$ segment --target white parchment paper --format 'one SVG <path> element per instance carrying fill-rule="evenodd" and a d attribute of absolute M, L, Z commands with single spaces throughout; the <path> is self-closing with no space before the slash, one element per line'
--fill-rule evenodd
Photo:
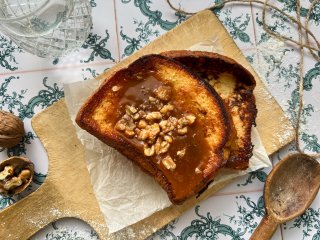
<path fill-rule="evenodd" d="M 103 214 L 110 233 L 118 231 L 143 219 L 160 210 L 171 205 L 166 193 L 156 182 L 154 179 L 143 172 L 129 160 L 112 148 L 103 143 L 85 131 L 81 129 L 75 124 L 78 136 L 85 147 L 86 153 L 86 160 L 95 194 Z M 257 130 L 253 127 L 252 132 L 252 141 L 254 145 L 253 155 L 249 163 L 249 168 L 245 171 L 229 171 L 220 173 L 211 184 L 211 186 L 220 182 L 225 181 L 258 169 L 271 166 L 271 163 L 261 141 Z M 64 86 L 65 92 L 65 99 L 72 121 L 74 121 L 76 114 L 86 99 L 99 85 L 99 81 L 95 80 L 88 80 L 70 84 Z M 212 51 L 212 42 L 205 42 L 193 47 L 192 50 L 207 50 Z"/>

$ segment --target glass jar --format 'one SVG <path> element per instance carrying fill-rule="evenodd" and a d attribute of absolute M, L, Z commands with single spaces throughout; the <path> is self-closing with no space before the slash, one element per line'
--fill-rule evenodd
<path fill-rule="evenodd" d="M 60 57 L 67 54 L 75 49 L 80 48 L 89 35 L 92 26 L 91 7 L 88 0 L 0 0 L 0 30 L 24 50 L 41 57 Z"/>

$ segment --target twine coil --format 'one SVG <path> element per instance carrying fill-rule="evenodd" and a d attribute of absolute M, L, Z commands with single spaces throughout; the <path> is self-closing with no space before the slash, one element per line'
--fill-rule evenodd
<path fill-rule="evenodd" d="M 314 34 L 309 28 L 309 22 L 311 14 L 315 6 L 320 0 L 314 0 L 311 4 L 306 16 L 306 20 L 304 26 L 301 22 L 300 7 L 300 0 L 296 2 L 297 17 L 295 18 L 289 15 L 277 7 L 269 3 L 270 0 L 261 1 L 259 0 L 223 0 L 222 2 L 213 5 L 203 10 L 211 10 L 218 9 L 229 3 L 255 3 L 263 5 L 262 14 L 262 25 L 264 30 L 270 35 L 283 42 L 289 42 L 299 47 L 300 55 L 299 80 L 299 106 L 297 112 L 297 119 L 295 125 L 295 142 L 296 150 L 300 153 L 304 153 L 300 146 L 299 137 L 300 128 L 301 122 L 301 117 L 303 106 L 303 80 L 304 58 L 304 48 L 307 48 L 316 61 L 320 62 L 320 56 L 317 55 L 316 52 L 320 52 L 320 43 L 317 39 Z M 284 16 L 290 21 L 297 26 L 299 34 L 299 40 L 297 41 L 288 37 L 275 32 L 271 31 L 266 22 L 266 12 L 267 8 L 273 9 L 279 13 Z M 174 6 L 171 2 L 171 0 L 167 0 L 168 5 L 174 10 L 182 14 L 187 15 L 193 15 L 198 12 L 188 12 Z M 317 47 L 311 46 L 309 35 L 315 42 Z M 316 158 L 320 158 L 320 153 L 315 154 L 308 154 L 308 155 Z M 307 37 L 306 38 L 306 43 L 303 42 L 303 36 Z"/>

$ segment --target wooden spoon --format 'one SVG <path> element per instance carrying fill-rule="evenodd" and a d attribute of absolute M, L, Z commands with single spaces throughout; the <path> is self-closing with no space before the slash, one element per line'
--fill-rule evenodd
<path fill-rule="evenodd" d="M 319 191 L 320 183 L 320 165 L 317 160 L 305 154 L 297 153 L 286 157 L 277 164 L 270 173 L 267 178 L 264 189 L 264 199 L 266 211 L 266 214 L 250 239 L 253 240 L 263 240 L 270 239 L 276 230 L 278 225 L 278 224 L 286 222 L 304 213 L 307 208 L 309 207 Z"/>

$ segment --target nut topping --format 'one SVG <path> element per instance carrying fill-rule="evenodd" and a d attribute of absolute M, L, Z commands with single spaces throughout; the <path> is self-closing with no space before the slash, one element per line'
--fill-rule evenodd
<path fill-rule="evenodd" d="M 162 162 L 163 164 L 166 168 L 166 169 L 170 170 L 174 170 L 176 167 L 176 165 L 172 158 L 169 156 L 165 156 L 167 157 L 163 158 Z"/>
<path fill-rule="evenodd" d="M 165 114 L 166 114 L 171 111 L 174 110 L 174 106 L 172 104 L 169 104 L 165 105 L 161 108 L 160 113 Z"/>
<path fill-rule="evenodd" d="M 147 131 L 149 131 L 149 138 L 151 139 L 155 139 L 160 132 L 160 128 L 158 124 L 156 123 L 154 123 L 154 124 L 150 126 L 151 125 L 147 126 Z"/>
<path fill-rule="evenodd" d="M 171 89 L 169 87 L 163 86 L 161 86 L 154 90 L 154 92 L 155 96 L 161 100 L 166 101 L 170 100 L 171 93 Z"/>
<path fill-rule="evenodd" d="M 185 114 L 186 123 L 189 125 L 193 124 L 195 122 L 196 118 L 196 116 L 192 114 L 188 113 L 189 114 Z"/>
<path fill-rule="evenodd" d="M 124 131 L 126 128 L 125 122 L 122 118 L 120 121 L 118 121 L 115 127 L 116 129 L 120 131 Z"/>
<path fill-rule="evenodd" d="M 122 88 L 118 86 L 113 86 L 112 89 L 112 91 L 116 92 Z"/>
<path fill-rule="evenodd" d="M 170 144 L 168 142 L 164 141 L 162 142 L 161 142 L 159 154 L 165 153 L 169 150 Z"/>
<path fill-rule="evenodd" d="M 125 135 L 131 138 L 132 137 L 136 134 L 135 133 L 133 130 L 127 129 L 126 129 L 124 133 L 125 133 Z"/>
<path fill-rule="evenodd" d="M 129 115 L 135 114 L 137 111 L 137 109 L 136 108 L 132 106 L 126 105 L 126 113 Z"/>
<path fill-rule="evenodd" d="M 154 144 L 155 148 L 156 155 L 157 154 L 159 154 L 161 149 L 161 145 L 162 141 L 160 137 L 158 137 L 156 143 Z"/>
<path fill-rule="evenodd" d="M 168 153 L 170 146 L 174 143 L 176 136 L 185 136 L 188 132 L 188 127 L 196 121 L 196 116 L 190 113 L 184 113 L 181 117 L 177 116 L 177 111 L 175 111 L 175 106 L 170 102 L 171 90 L 168 86 L 161 86 L 153 91 L 152 96 L 146 96 L 148 101 L 144 101 L 140 106 L 129 105 L 125 105 L 125 113 L 115 125 L 115 129 L 123 133 L 127 138 L 135 138 L 143 144 L 143 154 L 148 157 Z M 158 157 L 158 165 L 161 161 L 167 169 L 172 170 L 176 169 L 176 164 L 169 154 L 163 158 L 162 162 Z M 176 153 L 179 158 L 183 158 L 187 152 L 185 148 Z M 143 94 L 150 93 L 147 88 L 143 88 Z"/>
<path fill-rule="evenodd" d="M 173 140 L 171 136 L 165 135 L 164 138 L 164 140 L 168 142 L 168 143 L 172 143 Z"/>
<path fill-rule="evenodd" d="M 177 151 L 177 156 L 181 158 L 184 157 L 184 156 L 186 152 L 186 148 L 181 149 L 183 150 Z"/>
<path fill-rule="evenodd" d="M 148 124 L 147 123 L 145 120 L 140 120 L 138 124 L 138 128 L 142 129 L 146 128 Z"/>
<path fill-rule="evenodd" d="M 150 148 L 146 147 L 144 148 L 144 152 L 145 156 L 153 156 L 155 152 L 155 148 L 153 144 Z"/>
<path fill-rule="evenodd" d="M 161 119 L 162 117 L 161 113 L 159 112 L 151 112 L 146 115 L 146 120 L 152 120 Z"/>
<path fill-rule="evenodd" d="M 188 130 L 187 127 L 183 127 L 183 128 L 178 129 L 178 134 L 183 135 L 185 135 L 186 134 Z"/>
<path fill-rule="evenodd" d="M 168 122 L 167 120 L 163 120 L 159 123 L 159 127 L 160 126 L 162 130 L 166 129 Z"/>
<path fill-rule="evenodd" d="M 151 96 L 150 95 L 149 100 L 150 102 L 154 102 L 158 100 L 157 99 Z"/>
<path fill-rule="evenodd" d="M 147 130 L 143 129 L 142 129 L 140 133 L 138 135 L 138 137 L 137 135 L 138 140 L 143 141 L 147 139 L 149 135 L 149 132 Z"/>

